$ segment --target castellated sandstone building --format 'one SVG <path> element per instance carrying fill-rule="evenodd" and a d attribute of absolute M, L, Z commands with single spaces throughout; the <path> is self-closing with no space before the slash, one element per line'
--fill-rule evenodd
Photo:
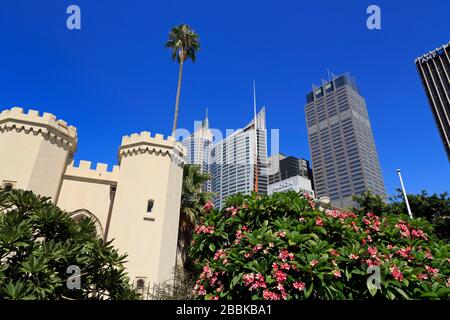
<path fill-rule="evenodd" d="M 119 165 L 108 171 L 108 164 L 98 163 L 93 170 L 89 161 L 80 161 L 79 166 L 75 166 L 73 158 L 77 148 L 77 129 L 49 113 L 40 114 L 32 109 L 26 113 L 20 108 L 16 107 L 0 113 L 0 186 L 30 190 L 39 195 L 50 197 L 55 204 L 72 215 L 74 219 L 90 217 L 95 221 L 98 233 L 105 240 L 115 239 L 113 243 L 120 253 L 128 253 L 128 261 L 126 265 L 131 281 L 138 287 L 150 285 L 171 279 L 176 259 L 176 253 L 179 215 L 185 148 L 171 137 L 165 138 L 158 134 L 152 137 L 148 131 L 123 137 L 118 154 Z"/>

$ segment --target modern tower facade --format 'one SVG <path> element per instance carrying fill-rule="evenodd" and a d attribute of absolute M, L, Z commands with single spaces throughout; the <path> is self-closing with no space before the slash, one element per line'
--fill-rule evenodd
<path fill-rule="evenodd" d="M 277 153 L 268 157 L 268 183 L 269 185 L 281 181 L 280 166 L 280 164 L 281 160 L 285 159 L 286 157 L 287 156 L 281 153 Z"/>
<path fill-rule="evenodd" d="M 271 156 L 268 161 L 269 165 L 269 178 L 269 185 L 295 176 L 301 176 L 306 178 L 312 181 L 312 170 L 310 167 L 309 161 L 305 159 L 292 156 L 287 156 L 283 154 L 279 153 Z"/>
<path fill-rule="evenodd" d="M 415 60 L 415 63 L 425 89 L 433 114 L 437 126 L 450 163 L 450 42 L 441 47 L 425 54 Z"/>
<path fill-rule="evenodd" d="M 309 142 L 314 178 L 314 184 L 317 197 L 329 196 L 333 205 L 342 208 L 355 205 L 352 199 L 352 195 L 358 195 L 367 190 L 380 195 L 385 196 L 385 189 L 377 153 L 365 101 L 359 92 L 354 79 L 348 74 L 333 76 L 332 80 L 324 83 L 321 87 L 316 87 L 306 97 L 307 102 L 305 108 Z"/>
<path fill-rule="evenodd" d="M 202 173 L 206 173 L 210 174 L 210 150 L 212 142 L 212 134 L 209 125 L 208 114 L 205 118 L 196 128 L 194 133 L 193 133 L 182 141 L 182 145 L 186 148 L 187 152 L 185 157 L 186 163 L 191 164 L 199 165 Z M 211 192 L 211 179 L 209 179 L 202 188 L 204 192 Z"/>
<path fill-rule="evenodd" d="M 222 207 L 226 198 L 227 197 L 238 193 L 249 194 L 254 191 L 261 193 L 267 193 L 267 142 L 266 125 L 265 108 L 262 108 L 255 118 L 245 127 L 236 131 L 221 141 L 211 147 L 211 170 L 212 192 L 216 194 L 214 202 L 217 207 Z"/>
<path fill-rule="evenodd" d="M 275 154 L 270 157 L 268 161 L 269 165 L 268 170 L 269 174 L 268 179 L 269 183 L 268 188 L 268 194 L 271 194 L 275 192 L 281 192 L 290 190 L 294 190 L 298 192 L 306 192 L 313 196 L 315 196 L 313 189 L 312 178 L 312 171 L 309 165 L 309 161 L 305 159 L 299 158 L 292 156 L 287 156 L 283 154 Z"/>

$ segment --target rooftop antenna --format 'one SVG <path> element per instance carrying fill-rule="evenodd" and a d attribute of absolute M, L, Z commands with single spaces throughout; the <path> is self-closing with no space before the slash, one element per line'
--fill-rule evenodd
<path fill-rule="evenodd" d="M 256 87 L 254 79 L 253 82 L 253 104 L 254 120 L 254 126 L 255 130 L 257 126 L 256 122 L 257 116 L 256 107 L 257 109 L 256 94 Z"/>
<path fill-rule="evenodd" d="M 256 97 L 256 87 L 255 80 L 253 80 L 253 104 L 254 120 L 255 140 L 255 172 L 254 191 L 258 193 L 258 144 L 257 125 L 257 121 L 256 104 L 257 106 Z"/>
<path fill-rule="evenodd" d="M 329 68 L 327 68 L 327 72 L 329 81 L 331 81 L 331 74 Z"/>

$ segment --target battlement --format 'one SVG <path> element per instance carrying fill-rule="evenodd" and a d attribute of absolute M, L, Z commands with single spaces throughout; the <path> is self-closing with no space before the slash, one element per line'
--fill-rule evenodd
<path fill-rule="evenodd" d="M 10 109 L 4 110 L 0 113 L 0 129 L 14 129 L 19 130 L 23 129 L 28 131 L 49 133 L 65 140 L 72 145 L 74 149 L 76 148 L 77 132 L 76 127 L 68 125 L 66 121 L 57 119 L 55 115 L 46 112 L 40 115 L 38 111 L 29 109 L 28 113 L 25 113 L 23 108 L 18 107 L 14 107 Z"/>
<path fill-rule="evenodd" d="M 182 156 L 186 154 L 186 148 L 182 146 L 182 144 L 176 141 L 173 136 L 168 136 L 166 140 L 163 135 L 159 134 L 155 134 L 153 138 L 150 132 L 142 131 L 142 132 L 129 135 L 123 136 L 119 154 L 123 156 L 123 153 L 129 152 L 133 150 L 143 150 L 142 146 L 146 146 L 144 149 L 156 151 L 165 153 L 166 152 L 174 152 L 178 156 Z"/>
<path fill-rule="evenodd" d="M 101 163 L 97 163 L 95 169 L 91 169 L 92 165 L 91 161 L 80 160 L 79 164 L 80 165 L 76 166 L 73 160 L 67 167 L 63 178 L 72 179 L 77 179 L 88 180 L 113 184 L 117 183 L 118 178 L 120 169 L 119 166 L 115 165 L 113 166 L 112 171 L 108 171 L 108 164 Z"/>

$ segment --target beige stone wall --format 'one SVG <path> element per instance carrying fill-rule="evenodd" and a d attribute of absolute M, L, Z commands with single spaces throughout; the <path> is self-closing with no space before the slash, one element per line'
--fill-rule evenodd
<path fill-rule="evenodd" d="M 81 214 L 91 216 L 97 223 L 97 231 L 102 238 L 107 230 L 108 216 L 114 193 L 112 192 L 111 188 L 116 186 L 119 172 L 119 166 L 114 166 L 112 171 L 107 171 L 107 164 L 98 163 L 95 169 L 91 169 L 91 162 L 81 160 L 79 166 L 74 166 L 73 163 L 66 169 L 57 205 L 61 208 L 76 215 Z"/>
<path fill-rule="evenodd" d="M 41 116 L 37 111 L 31 110 L 25 114 L 22 108 L 15 108 L 4 110 L 0 115 L 0 184 L 10 180 L 18 188 L 33 190 L 37 194 L 50 197 L 55 200 L 61 184 L 62 176 L 67 164 L 68 160 L 76 149 L 76 129 L 61 120 L 57 120 L 53 114 L 45 113 Z"/>
<path fill-rule="evenodd" d="M 113 245 L 122 253 L 128 254 L 127 270 L 133 283 L 139 278 L 145 279 L 147 286 L 171 279 L 175 264 L 183 170 L 185 149 L 171 137 L 165 139 L 160 134 L 153 137 L 147 132 L 123 137 L 119 152 L 120 167 L 115 165 L 109 172 L 106 164 L 97 164 L 94 169 L 89 161 L 81 161 L 76 167 L 73 162 L 73 155 L 76 150 L 77 133 L 75 128 L 47 113 L 41 115 L 36 111 L 31 110 L 25 114 L 21 108 L 14 108 L 0 113 L 0 183 L 13 182 L 16 188 L 31 190 L 38 194 L 48 196 L 61 208 L 71 213 L 75 212 L 90 216 L 96 222 L 99 233 L 108 240 L 115 239 Z M 154 204 L 151 213 L 147 212 L 148 200 L 152 200 Z"/>
<path fill-rule="evenodd" d="M 153 139 L 146 131 L 138 135 L 127 136 L 123 138 L 120 150 L 120 170 L 116 195 L 112 217 L 109 239 L 115 238 L 114 243 L 122 253 L 128 253 L 129 261 L 126 266 L 130 276 L 134 282 L 137 278 L 143 278 L 147 284 L 159 283 L 171 278 L 175 262 L 182 177 L 182 157 L 184 149 L 171 138 L 164 140 L 162 136 L 156 135 Z M 149 200 L 154 200 L 154 205 L 151 213 L 147 214 L 147 205 Z"/>

